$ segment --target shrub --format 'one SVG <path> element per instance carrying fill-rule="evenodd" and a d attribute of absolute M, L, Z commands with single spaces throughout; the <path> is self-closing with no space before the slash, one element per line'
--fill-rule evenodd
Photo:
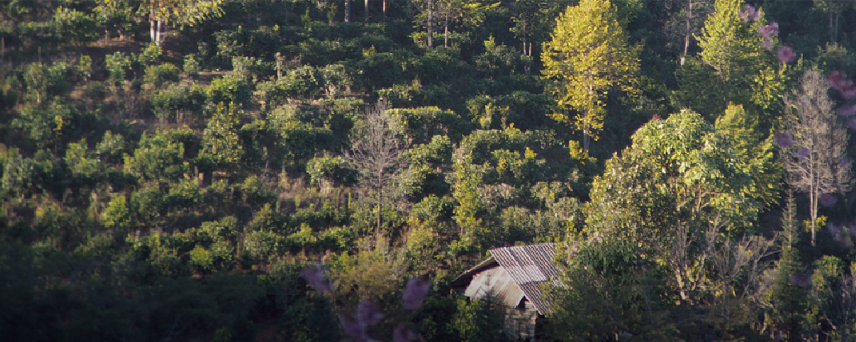
<path fill-rule="evenodd" d="M 236 75 L 233 75 L 225 77 L 213 79 L 207 91 L 209 104 L 214 105 L 221 103 L 234 103 L 241 106 L 245 106 L 249 104 L 251 99 L 252 93 L 246 80 Z"/>
<path fill-rule="evenodd" d="M 156 87 L 160 88 L 164 84 L 168 82 L 178 82 L 180 79 L 180 70 L 174 65 L 169 63 L 166 63 L 154 66 L 148 66 L 145 71 L 144 81 L 153 83 Z"/>
<path fill-rule="evenodd" d="M 319 186 L 324 189 L 331 186 L 346 185 L 351 185 L 355 183 L 357 174 L 356 171 L 347 167 L 347 161 L 340 157 L 336 156 L 335 157 L 324 155 L 326 156 L 313 158 L 307 162 L 306 169 L 310 177 L 310 184 Z"/>
<path fill-rule="evenodd" d="M 199 72 L 201 71 L 201 67 L 194 54 L 190 54 L 184 56 L 183 70 L 187 75 L 193 78 L 197 77 Z"/>

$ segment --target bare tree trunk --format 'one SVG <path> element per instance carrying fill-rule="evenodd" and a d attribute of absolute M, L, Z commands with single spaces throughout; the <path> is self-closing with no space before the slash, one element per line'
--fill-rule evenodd
<path fill-rule="evenodd" d="M 150 37 L 152 42 L 154 43 L 156 42 L 155 23 L 154 13 L 154 9 L 152 9 L 152 12 L 150 16 Z"/>
<path fill-rule="evenodd" d="M 451 8 L 447 8 L 445 16 L 444 29 L 444 47 L 448 49 L 449 31 L 449 13 L 451 10 Z"/>
<path fill-rule="evenodd" d="M 433 48 L 433 0 L 428 0 L 428 8 L 427 23 L 428 45 L 429 48 Z"/>
<path fill-rule="evenodd" d="M 818 188 L 813 186 L 809 193 L 810 197 L 810 206 L 811 228 L 811 246 L 814 247 L 816 242 L 816 231 L 818 196 Z"/>
<path fill-rule="evenodd" d="M 379 176 L 380 175 L 377 192 L 378 200 L 377 210 L 375 240 L 376 242 L 380 241 L 382 225 L 382 219 L 383 197 L 383 181 L 384 183 L 383 175 L 383 171 L 382 169 L 378 171 Z"/>
<path fill-rule="evenodd" d="M 367 22 L 369 21 L 369 0 L 364 0 L 364 21 Z"/>
<path fill-rule="evenodd" d="M 156 37 L 155 44 L 158 46 L 162 45 L 161 44 L 162 21 L 158 19 L 157 24 L 156 33 Z"/>
<path fill-rule="evenodd" d="M 585 126 L 587 126 L 583 133 L 584 134 L 583 139 L 583 148 L 586 153 L 588 153 L 590 148 L 590 136 L 588 130 L 588 125 Z"/>
<path fill-rule="evenodd" d="M 691 29 L 692 15 L 692 10 L 693 2 L 692 0 L 688 0 L 688 13 L 686 19 L 686 30 L 684 40 L 684 46 L 682 54 L 680 60 L 680 65 L 683 66 L 685 62 L 686 56 L 688 52 L 688 48 L 690 40 L 692 28 Z"/>
<path fill-rule="evenodd" d="M 829 8 L 828 7 L 829 15 L 829 21 L 830 39 L 832 43 L 836 43 L 837 38 L 833 22 L 833 18 L 834 16 L 833 11 L 831 7 L 831 4 L 828 4 Z"/>
<path fill-rule="evenodd" d="M 345 0 L 344 11 L 345 11 L 344 16 L 344 21 L 345 23 L 349 23 L 350 22 L 351 6 L 351 0 Z"/>
<path fill-rule="evenodd" d="M 387 5 L 387 0 L 383 0 L 383 11 L 382 9 L 383 14 L 383 18 L 384 20 L 386 19 Z"/>

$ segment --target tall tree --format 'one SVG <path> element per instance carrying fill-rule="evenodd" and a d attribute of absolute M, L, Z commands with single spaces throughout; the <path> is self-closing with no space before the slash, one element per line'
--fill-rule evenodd
<path fill-rule="evenodd" d="M 817 70 L 809 70 L 801 77 L 799 88 L 792 90 L 791 94 L 784 97 L 785 107 L 785 127 L 789 136 L 783 139 L 782 145 L 789 148 L 790 152 L 785 159 L 785 169 L 788 174 L 788 183 L 795 190 L 808 193 L 810 201 L 809 206 L 811 222 L 811 245 L 815 245 L 819 198 L 826 194 L 844 194 L 853 187 L 853 171 L 850 163 L 846 161 L 846 152 L 849 136 L 846 126 L 839 125 L 833 102 L 827 94 L 829 87 L 826 81 Z"/>
<path fill-rule="evenodd" d="M 787 77 L 785 64 L 776 61 L 775 54 L 768 51 L 777 45 L 778 23 L 767 23 L 762 10 L 756 10 L 750 6 L 743 6 L 742 0 L 717 0 L 712 14 L 708 16 L 699 35 L 695 36 L 702 51 L 698 54 L 699 59 L 690 57 L 676 74 L 681 87 L 676 93 L 681 104 L 692 108 L 707 116 L 715 117 L 724 111 L 730 103 L 739 104 L 761 116 L 763 125 L 768 128 L 772 123 L 772 116 L 777 116 L 781 111 L 778 100 L 786 90 Z"/>
<path fill-rule="evenodd" d="M 569 7 L 558 18 L 554 31 L 551 35 L 552 40 L 544 44 L 542 58 L 544 64 L 543 75 L 550 83 L 549 89 L 558 99 L 558 105 L 563 108 L 575 111 L 579 114 L 573 119 L 574 126 L 584 134 L 583 143 L 584 150 L 589 151 L 591 137 L 597 140 L 599 131 L 603 125 L 607 96 L 609 92 L 617 88 L 626 91 L 632 91 L 639 68 L 639 47 L 628 47 L 626 32 L 619 24 L 615 8 L 608 0 L 582 0 L 578 6 Z M 570 122 L 571 118 L 565 113 L 550 114 L 556 120 L 562 122 Z"/>
<path fill-rule="evenodd" d="M 380 241 L 382 226 L 382 213 L 385 187 L 394 179 L 397 174 L 401 155 L 407 150 L 407 143 L 401 139 L 397 121 L 388 114 L 385 101 L 381 100 L 375 107 L 368 110 L 364 119 L 354 130 L 351 136 L 350 149 L 345 151 L 344 156 L 360 173 L 365 183 L 376 193 L 377 201 L 376 232 L 377 241 Z"/>
<path fill-rule="evenodd" d="M 703 61 L 714 68 L 718 76 L 725 82 L 743 79 L 755 74 L 751 69 L 757 58 L 763 50 L 762 43 L 758 33 L 758 28 L 763 22 L 763 18 L 756 21 L 749 21 L 742 19 L 740 15 L 742 0 L 718 0 L 715 5 L 715 10 L 706 20 L 700 36 L 696 37 L 702 50 L 700 56 Z"/>
<path fill-rule="evenodd" d="M 633 134 L 633 145 L 607 162 L 604 174 L 593 181 L 584 232 L 586 240 L 610 242 L 623 241 L 641 247 L 651 260 L 664 266 L 671 278 L 670 284 L 680 296 L 680 301 L 697 305 L 701 294 L 715 286 L 727 286 L 727 282 L 715 284 L 708 274 L 713 268 L 725 268 L 715 265 L 718 251 L 747 252 L 746 248 L 768 248 L 767 242 L 745 235 L 747 228 L 753 225 L 764 206 L 777 200 L 778 174 L 771 140 L 741 133 L 733 128 L 742 125 L 748 115 L 736 105 L 713 126 L 696 113 L 686 111 L 670 115 L 666 120 L 652 120 Z M 758 150 L 745 150 L 749 146 L 759 146 Z M 770 186 L 775 191 L 765 191 Z"/>

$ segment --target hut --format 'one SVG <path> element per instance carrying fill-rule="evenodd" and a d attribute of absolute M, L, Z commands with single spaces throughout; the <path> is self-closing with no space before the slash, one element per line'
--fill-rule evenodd
<path fill-rule="evenodd" d="M 495 248 L 490 250 L 490 256 L 455 279 L 452 285 L 470 299 L 479 299 L 489 296 L 504 309 L 505 317 L 503 332 L 514 341 L 534 341 L 541 340 L 545 313 L 550 311 L 552 301 L 542 290 L 542 286 L 548 282 L 558 283 L 559 271 L 553 262 L 555 244 L 539 244 L 535 245 Z"/>

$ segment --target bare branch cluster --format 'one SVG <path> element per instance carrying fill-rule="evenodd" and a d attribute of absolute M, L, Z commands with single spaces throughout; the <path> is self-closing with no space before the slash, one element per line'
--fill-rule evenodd
<path fill-rule="evenodd" d="M 784 97 L 786 116 L 786 130 L 794 137 L 790 155 L 785 157 L 785 169 L 788 174 L 788 184 L 796 190 L 808 193 L 811 201 L 812 235 L 812 243 L 814 245 L 815 237 L 818 197 L 824 194 L 847 193 L 853 186 L 853 172 L 850 164 L 846 158 L 846 148 L 849 138 L 847 129 L 839 123 L 834 108 L 834 104 L 828 95 L 828 84 L 817 70 L 809 70 L 802 76 L 799 87 Z"/>
<path fill-rule="evenodd" d="M 376 192 L 378 201 L 377 224 L 377 234 L 380 235 L 384 187 L 399 174 L 400 158 L 403 152 L 407 150 L 407 142 L 401 138 L 398 120 L 388 114 L 386 101 L 382 99 L 378 104 L 367 111 L 364 120 L 355 127 L 350 138 L 350 148 L 344 152 L 344 157 L 360 174 L 366 185 Z"/>

